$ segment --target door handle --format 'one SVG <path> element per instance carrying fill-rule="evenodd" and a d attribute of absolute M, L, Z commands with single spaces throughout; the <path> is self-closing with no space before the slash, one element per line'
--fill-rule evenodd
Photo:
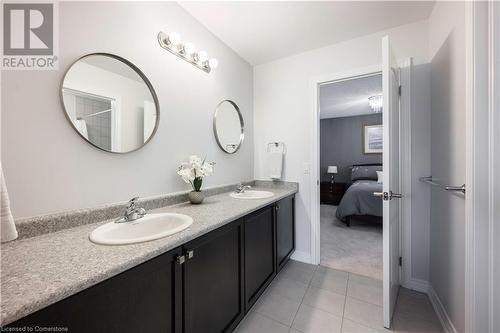
<path fill-rule="evenodd" d="M 403 197 L 402 194 L 397 193 L 393 193 L 391 190 L 389 193 L 389 199 L 395 199 L 393 198 L 399 199 Z"/>
<path fill-rule="evenodd" d="M 390 192 L 373 192 L 373 195 L 378 197 L 382 197 L 383 200 L 386 201 L 394 199 L 399 199 L 403 197 L 402 194 L 391 192 L 393 191 L 388 191 Z"/>

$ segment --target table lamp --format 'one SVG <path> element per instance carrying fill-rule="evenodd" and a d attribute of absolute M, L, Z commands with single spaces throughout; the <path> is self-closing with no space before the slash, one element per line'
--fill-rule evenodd
<path fill-rule="evenodd" d="M 333 185 L 334 181 L 334 175 L 338 173 L 338 169 L 337 166 L 328 166 L 327 173 L 330 174 L 331 174 L 331 182 Z"/>

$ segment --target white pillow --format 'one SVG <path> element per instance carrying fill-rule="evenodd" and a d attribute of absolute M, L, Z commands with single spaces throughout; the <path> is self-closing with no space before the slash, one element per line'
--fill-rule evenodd
<path fill-rule="evenodd" d="M 378 179 L 377 182 L 379 183 L 383 183 L 383 171 L 376 171 Z"/>

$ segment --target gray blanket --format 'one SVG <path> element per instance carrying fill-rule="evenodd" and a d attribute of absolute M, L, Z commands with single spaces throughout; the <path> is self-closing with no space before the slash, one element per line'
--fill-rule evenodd
<path fill-rule="evenodd" d="M 340 202 L 335 214 L 337 218 L 344 221 L 347 216 L 354 215 L 363 215 L 382 216 L 382 198 L 373 196 L 373 192 L 382 192 L 382 183 L 372 180 L 360 180 L 354 182 L 347 190 Z"/>

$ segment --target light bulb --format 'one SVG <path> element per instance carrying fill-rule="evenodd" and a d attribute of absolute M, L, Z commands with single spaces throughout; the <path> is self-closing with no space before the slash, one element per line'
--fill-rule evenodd
<path fill-rule="evenodd" d="M 179 33 L 175 32 L 171 32 L 168 36 L 168 40 L 171 45 L 176 46 L 180 44 L 181 42 L 181 37 Z"/>
<path fill-rule="evenodd" d="M 186 55 L 192 55 L 195 51 L 195 45 L 193 43 L 189 42 L 184 45 L 184 51 Z"/>
<path fill-rule="evenodd" d="M 383 104 L 383 100 L 382 95 L 375 95 L 368 98 L 369 105 L 374 112 L 377 113 L 382 112 Z"/>
<path fill-rule="evenodd" d="M 209 59 L 208 63 L 210 68 L 214 69 L 218 67 L 218 60 L 216 58 L 213 58 Z"/>
<path fill-rule="evenodd" d="M 208 55 L 206 51 L 199 51 L 197 54 L 197 58 L 200 63 L 203 63 L 208 60 Z"/>

